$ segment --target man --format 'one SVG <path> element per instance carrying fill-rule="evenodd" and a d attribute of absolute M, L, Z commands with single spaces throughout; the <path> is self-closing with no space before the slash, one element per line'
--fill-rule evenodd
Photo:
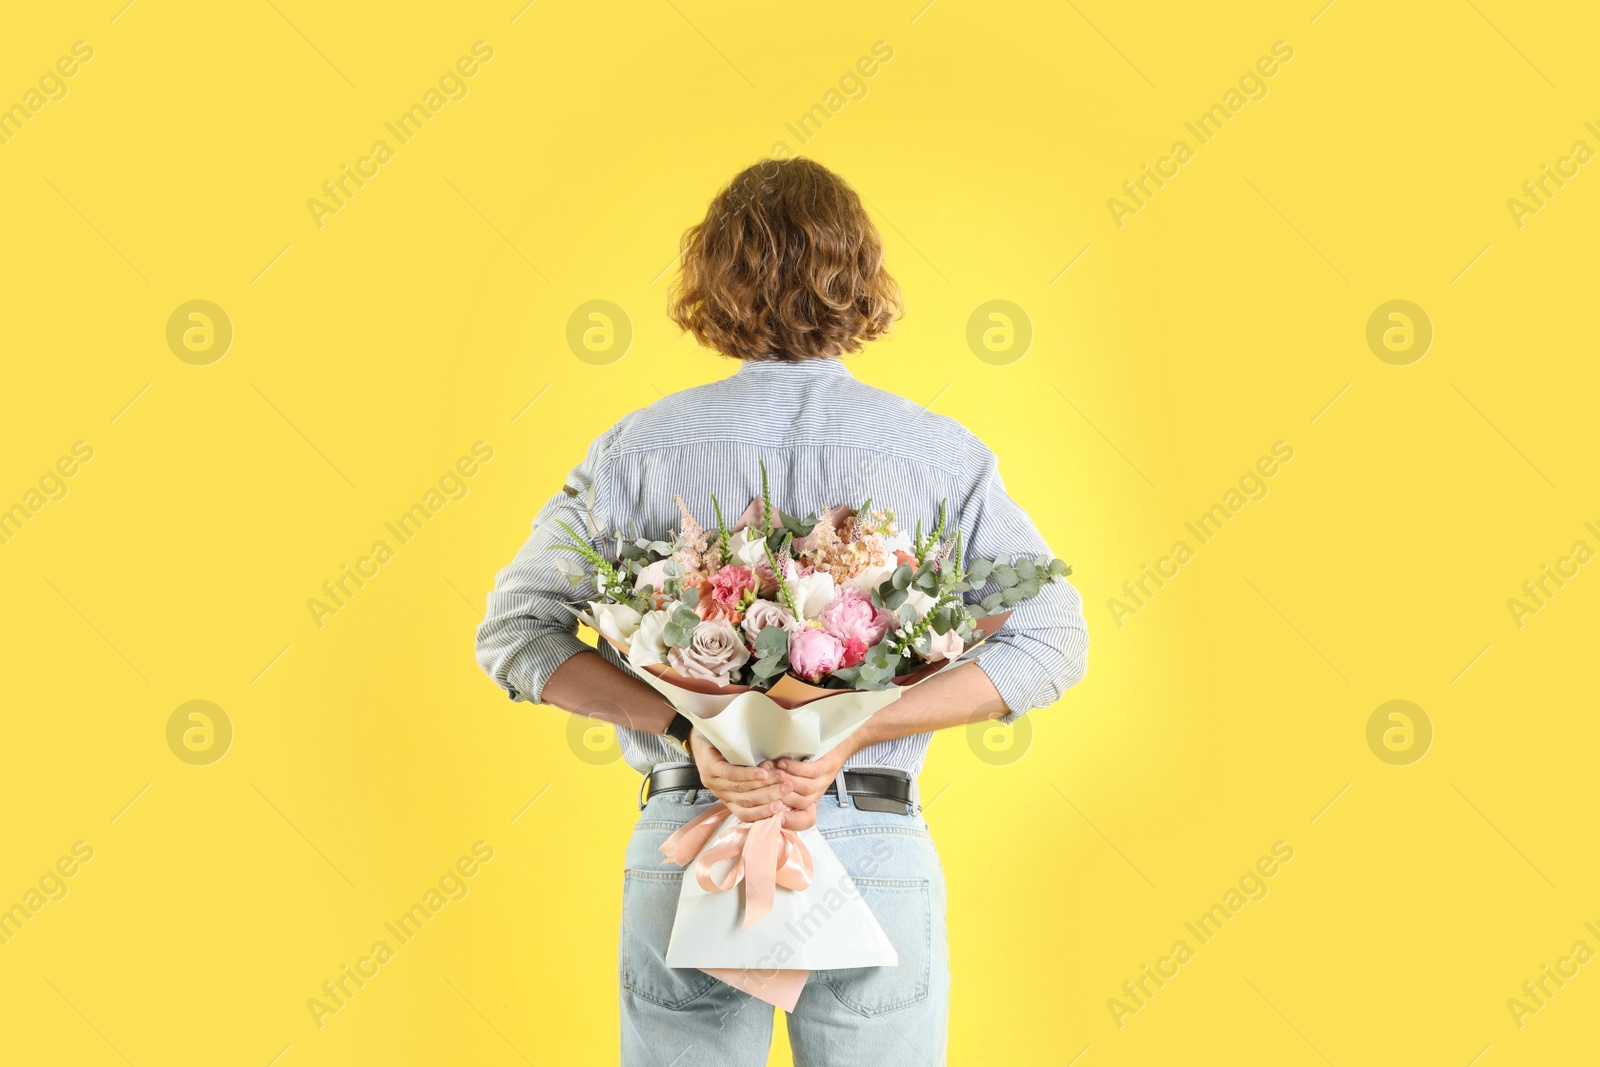
<path fill-rule="evenodd" d="M 775 503 L 799 516 L 866 499 L 897 514 L 903 527 L 933 528 L 940 501 L 948 501 L 970 557 L 1051 554 L 1026 513 L 1007 496 L 992 452 L 954 421 L 855 380 L 840 358 L 888 332 L 902 311 L 899 290 L 884 266 L 881 240 L 853 189 L 812 160 L 759 163 L 737 176 L 714 200 L 703 221 L 686 232 L 671 316 L 703 344 L 742 364 L 729 378 L 673 394 L 624 418 L 599 438 L 536 518 L 533 533 L 491 592 L 477 644 L 480 665 L 512 696 L 613 722 L 629 764 L 648 777 L 648 799 L 627 850 L 620 956 L 623 1062 L 626 1067 L 691 1063 L 731 1067 L 766 1063 L 772 1024 L 771 1008 L 697 970 L 668 968 L 664 961 L 683 871 L 663 868 L 659 844 L 718 799 L 746 822 L 781 812 L 790 829 L 819 828 L 899 953 L 900 966 L 816 972 L 787 1020 L 795 1061 L 800 1067 L 943 1063 L 949 984 L 943 875 L 914 785 L 933 731 L 993 719 L 1003 722 L 1056 701 L 1085 675 L 1087 636 L 1078 595 L 1066 582 L 1052 583 L 1016 609 L 977 662 L 942 672 L 878 713 L 843 745 L 817 759 L 736 768 L 698 733 L 688 738 L 693 764 L 672 740 L 685 722 L 602 641 L 597 652 L 578 640 L 569 604 L 594 591 L 570 588 L 550 547 L 567 538 L 557 519 L 575 530 L 620 528 L 663 539 L 678 520 L 674 498 L 745 502 L 757 496 L 764 463 Z M 991 589 L 966 594 L 973 604 Z"/>

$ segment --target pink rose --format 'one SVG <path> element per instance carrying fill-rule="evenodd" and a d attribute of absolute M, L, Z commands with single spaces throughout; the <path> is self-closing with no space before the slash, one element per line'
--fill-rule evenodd
<path fill-rule="evenodd" d="M 954 628 L 943 635 L 929 629 L 929 646 L 926 658 L 929 662 L 944 660 L 953 660 L 964 651 L 964 641 Z"/>
<path fill-rule="evenodd" d="M 855 638 L 870 647 L 880 642 L 891 627 L 898 623 L 894 615 L 872 603 L 870 592 L 850 586 L 840 588 L 820 616 L 824 629 L 843 642 Z"/>
<path fill-rule="evenodd" d="M 776 595 L 778 591 L 778 585 L 775 572 L 767 561 L 763 560 L 753 567 L 758 584 L 758 594 L 762 597 L 770 598 Z"/>
<path fill-rule="evenodd" d="M 796 674 L 812 682 L 817 682 L 824 675 L 840 668 L 845 649 L 840 640 L 823 629 L 807 628 L 791 636 L 789 650 L 790 665 Z"/>
<path fill-rule="evenodd" d="M 671 648 L 666 655 L 670 666 L 687 676 L 712 681 L 719 685 L 727 685 L 749 659 L 749 653 L 738 630 L 725 621 L 704 621 L 695 626 L 689 646 Z"/>
<path fill-rule="evenodd" d="M 792 633 L 798 630 L 800 625 L 793 614 L 780 604 L 770 600 L 756 600 L 750 604 L 746 611 L 741 625 L 748 643 L 753 646 L 761 631 L 770 626 L 777 626 Z"/>

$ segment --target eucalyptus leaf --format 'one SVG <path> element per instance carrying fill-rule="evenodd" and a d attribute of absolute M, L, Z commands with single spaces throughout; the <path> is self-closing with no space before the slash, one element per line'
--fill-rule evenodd
<path fill-rule="evenodd" d="M 755 644 L 756 651 L 763 656 L 778 656 L 787 654 L 789 642 L 789 633 L 780 626 L 770 625 L 759 631 Z"/>

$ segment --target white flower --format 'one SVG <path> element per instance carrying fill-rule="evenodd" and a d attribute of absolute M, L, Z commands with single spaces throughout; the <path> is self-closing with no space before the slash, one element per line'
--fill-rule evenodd
<path fill-rule="evenodd" d="M 589 606 L 597 631 L 607 638 L 622 644 L 627 644 L 640 625 L 641 619 L 640 613 L 625 604 L 591 602 Z"/>
<path fill-rule="evenodd" d="M 857 574 L 846 579 L 845 584 L 870 592 L 876 590 L 897 569 L 898 561 L 891 558 L 891 562 L 885 564 L 878 567 L 869 567 Z"/>
<path fill-rule="evenodd" d="M 791 559 L 786 577 L 797 615 L 806 620 L 817 618 L 833 599 L 835 592 L 835 585 L 832 575 L 824 571 L 815 571 L 811 574 L 800 576 L 796 564 Z"/>
<path fill-rule="evenodd" d="M 731 534 L 729 538 L 728 550 L 733 562 L 741 566 L 752 567 L 767 560 L 767 550 L 764 537 L 757 531 L 747 527 Z"/>
<path fill-rule="evenodd" d="M 666 579 L 665 569 L 671 558 L 657 561 L 642 568 L 634 583 L 634 592 L 639 594 L 646 585 L 652 586 L 655 592 L 659 593 L 663 592 Z"/>
<path fill-rule="evenodd" d="M 668 649 L 663 638 L 663 632 L 670 613 L 661 609 L 644 614 L 633 635 L 627 658 L 636 668 L 665 662 Z"/>

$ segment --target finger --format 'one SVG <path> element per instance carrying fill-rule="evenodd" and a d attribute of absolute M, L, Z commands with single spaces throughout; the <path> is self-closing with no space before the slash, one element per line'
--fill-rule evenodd
<path fill-rule="evenodd" d="M 774 772 L 772 777 L 757 781 L 738 778 L 732 778 L 715 773 L 708 777 L 703 774 L 703 778 L 714 792 L 723 789 L 730 792 L 747 793 L 778 788 L 791 788 L 793 780 Z"/>
<path fill-rule="evenodd" d="M 791 810 L 785 813 L 784 818 L 785 828 L 798 831 L 808 829 L 815 825 L 816 815 L 814 807 L 801 810 Z"/>
<path fill-rule="evenodd" d="M 815 807 L 820 798 L 820 793 L 814 794 L 808 794 L 792 790 L 781 797 L 781 802 L 788 808 L 792 810 L 807 810 Z"/>
<path fill-rule="evenodd" d="M 778 769 L 770 765 L 750 766 L 732 764 L 721 758 L 720 752 L 714 760 L 708 761 L 708 765 L 714 774 L 734 780 L 749 781 L 773 781 L 780 777 L 781 773 Z"/>
<path fill-rule="evenodd" d="M 782 804 L 776 801 L 771 803 L 755 805 L 748 805 L 740 803 L 729 803 L 729 809 L 743 822 L 754 822 L 763 820 L 786 810 Z"/>
<path fill-rule="evenodd" d="M 781 773 L 769 764 L 754 767 L 730 764 L 715 747 L 708 742 L 702 741 L 694 750 L 696 766 L 701 770 L 702 778 L 715 777 L 724 777 L 732 780 L 749 781 L 766 781 L 775 780 Z"/>
<path fill-rule="evenodd" d="M 788 787 L 774 784 L 755 790 L 740 790 L 734 789 L 720 790 L 713 785 L 712 792 L 729 804 L 735 803 L 745 806 L 764 806 L 779 801 L 788 791 Z"/>
<path fill-rule="evenodd" d="M 785 758 L 777 762 L 778 769 L 786 773 L 803 778 L 814 779 L 826 777 L 831 779 L 832 775 L 828 767 L 818 762 L 796 760 Z"/>

